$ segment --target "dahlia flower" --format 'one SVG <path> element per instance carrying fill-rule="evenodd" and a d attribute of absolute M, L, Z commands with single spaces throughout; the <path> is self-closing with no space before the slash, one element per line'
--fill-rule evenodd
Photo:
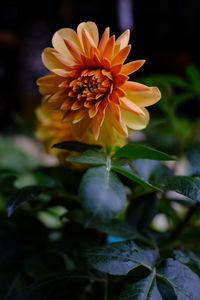
<path fill-rule="evenodd" d="M 39 78 L 37 82 L 40 87 L 40 92 L 44 96 L 44 104 L 47 108 L 60 111 L 60 121 L 73 125 L 73 130 L 78 137 L 83 137 L 89 130 L 97 141 L 101 135 L 104 136 L 108 134 L 110 130 L 117 133 L 122 136 L 128 136 L 128 129 L 140 130 L 146 127 L 149 120 L 149 114 L 145 107 L 153 104 L 159 100 L 161 96 L 158 87 L 149 87 L 137 82 L 129 81 L 128 75 L 136 71 L 144 64 L 145 60 L 138 60 L 123 64 L 132 48 L 128 45 L 130 32 L 127 30 L 116 39 L 114 35 L 109 36 L 109 28 L 106 28 L 99 42 L 99 33 L 96 24 L 92 22 L 84 22 L 78 25 L 77 32 L 68 27 L 60 30 L 55 33 L 52 39 L 53 48 L 46 48 L 42 54 L 42 60 L 44 65 L 49 69 L 50 73 L 43 77 Z"/>

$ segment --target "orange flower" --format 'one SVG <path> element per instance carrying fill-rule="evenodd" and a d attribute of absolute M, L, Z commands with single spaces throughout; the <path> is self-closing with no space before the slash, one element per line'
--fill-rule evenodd
<path fill-rule="evenodd" d="M 109 28 L 106 28 L 100 40 L 98 30 L 96 24 L 92 22 L 80 23 L 76 32 L 68 27 L 60 30 L 55 33 L 52 40 L 53 48 L 46 48 L 41 56 L 44 64 L 51 72 L 47 75 L 37 80 L 41 94 L 45 96 L 44 104 L 51 109 L 60 110 L 62 121 L 72 124 L 77 136 L 82 138 L 89 130 L 97 140 L 101 134 L 105 136 L 110 130 L 118 132 L 121 136 L 127 136 L 128 132 L 127 128 L 138 130 L 145 128 L 149 120 L 149 114 L 145 107 L 153 104 L 159 100 L 161 96 L 158 87 L 148 87 L 142 84 L 136 82 L 128 81 L 128 75 L 136 71 L 144 64 L 145 60 L 138 60 L 123 64 L 129 54 L 131 47 L 128 43 L 129 39 L 129 30 L 125 31 L 121 36 L 116 39 L 114 35 L 109 38 Z"/>
<path fill-rule="evenodd" d="M 125 138 L 120 136 L 112 130 L 108 131 L 109 134 L 103 135 L 104 132 L 107 132 L 107 128 L 105 127 L 97 140 L 95 140 L 92 134 L 88 131 L 84 137 L 78 139 L 73 130 L 73 126 L 69 123 L 65 123 L 59 122 L 63 114 L 59 111 L 49 110 L 44 106 L 39 106 L 36 110 L 36 115 L 38 123 L 35 135 L 39 140 L 43 141 L 45 146 L 46 150 L 49 154 L 53 154 L 57 156 L 61 162 L 64 162 L 66 157 L 70 154 L 73 154 L 68 151 L 59 149 L 52 148 L 53 145 L 64 141 L 70 141 L 74 140 L 91 144 L 96 144 L 104 146 L 109 143 L 113 145 L 119 146 L 123 146 L 126 142 Z M 107 125 L 105 121 L 103 126 Z"/>

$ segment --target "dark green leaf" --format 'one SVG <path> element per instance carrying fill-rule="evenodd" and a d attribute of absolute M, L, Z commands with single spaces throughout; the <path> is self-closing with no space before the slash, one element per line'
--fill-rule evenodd
<path fill-rule="evenodd" d="M 92 150 L 88 150 L 77 156 L 69 156 L 66 160 L 66 161 L 78 163 L 83 164 L 100 165 L 106 165 L 106 157 L 103 153 Z"/>
<path fill-rule="evenodd" d="M 152 148 L 148 146 L 142 144 L 130 143 L 126 145 L 118 150 L 115 154 L 116 157 L 119 157 L 133 159 L 140 159 L 138 158 L 157 160 L 166 161 L 171 160 L 175 160 L 175 158 L 165 153 Z"/>
<path fill-rule="evenodd" d="M 165 178 L 164 179 L 164 185 L 167 189 L 175 191 L 178 193 L 183 194 L 183 195 L 196 201 L 200 201 L 200 180 L 191 177 L 185 176 L 170 176 Z"/>
<path fill-rule="evenodd" d="M 161 300 L 163 299 L 157 287 L 157 284 L 155 278 L 155 274 L 153 273 L 152 272 L 149 276 L 133 284 L 122 293 L 118 299 L 119 300 L 129 300 L 127 299 L 134 300 Z"/>
<path fill-rule="evenodd" d="M 163 268 L 157 271 L 161 275 L 170 283 L 174 290 L 176 294 L 177 298 L 177 300 L 199 300 L 200 292 L 200 278 L 192 271 L 186 266 L 177 261 L 176 261 L 172 259 L 167 259 Z"/>
<path fill-rule="evenodd" d="M 126 196 L 123 185 L 114 173 L 110 171 L 108 167 L 100 166 L 101 167 L 96 167 L 88 169 L 82 178 L 81 183 L 79 189 L 79 195 L 83 205 L 85 209 L 93 214 L 98 216 L 104 219 L 112 219 L 121 211 L 125 204 L 126 200 Z"/>
<path fill-rule="evenodd" d="M 50 189 L 46 187 L 36 186 L 27 186 L 29 187 L 25 187 L 17 191 L 12 195 L 7 204 L 7 212 L 8 216 L 11 216 L 16 209 L 22 204 L 28 201 L 35 200 L 39 195 L 48 191 Z"/>
<path fill-rule="evenodd" d="M 133 242 L 114 243 L 113 244 L 101 247 L 88 251 L 88 259 L 90 264 L 95 268 L 100 271 L 108 273 L 114 275 L 125 275 L 131 270 L 139 266 L 143 266 L 149 270 L 150 270 L 154 267 L 159 256 L 158 252 L 156 250 L 148 249 L 143 249 L 138 246 Z"/>
<path fill-rule="evenodd" d="M 141 185 L 148 188 L 159 191 L 161 191 L 163 190 L 159 187 L 154 185 L 143 179 L 137 174 L 132 171 L 129 166 L 125 165 L 116 165 L 115 162 L 112 166 L 112 170 L 136 182 Z"/>
<path fill-rule="evenodd" d="M 75 141 L 63 141 L 65 142 L 58 143 L 52 146 L 54 148 L 63 149 L 76 152 L 83 152 L 89 150 L 96 150 L 98 151 L 102 149 L 102 147 L 98 145 L 92 145 Z"/>

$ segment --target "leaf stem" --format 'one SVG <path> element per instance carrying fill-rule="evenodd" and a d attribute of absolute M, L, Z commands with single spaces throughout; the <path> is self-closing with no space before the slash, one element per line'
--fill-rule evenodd
<path fill-rule="evenodd" d="M 178 238 L 181 234 L 184 229 L 191 219 L 195 213 L 196 211 L 200 206 L 200 202 L 198 202 L 195 204 L 190 208 L 185 216 L 180 222 L 174 230 L 171 235 L 170 240 L 174 240 Z"/>

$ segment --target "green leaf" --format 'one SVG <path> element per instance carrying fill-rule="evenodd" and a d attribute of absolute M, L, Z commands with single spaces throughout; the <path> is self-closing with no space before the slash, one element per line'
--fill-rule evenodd
<path fill-rule="evenodd" d="M 186 154 L 191 166 L 193 169 L 193 173 L 196 173 L 194 174 L 200 175 L 200 144 L 196 144 L 194 145 L 190 148 L 188 150 Z"/>
<path fill-rule="evenodd" d="M 191 177 L 185 176 L 170 176 L 164 178 L 164 185 L 166 189 L 172 190 L 196 201 L 200 201 L 200 180 Z"/>
<path fill-rule="evenodd" d="M 163 299 L 158 289 L 154 273 L 152 273 L 147 277 L 133 284 L 123 292 L 122 293 L 118 299 L 119 300 L 129 300 L 127 299 L 134 300 L 161 300 Z"/>
<path fill-rule="evenodd" d="M 164 266 L 159 270 L 158 269 L 158 274 L 162 275 L 164 279 L 168 281 L 168 283 L 170 283 L 174 290 L 176 294 L 177 298 L 177 300 L 199 300 L 200 292 L 200 278 L 192 271 L 186 266 L 177 261 L 176 261 L 172 259 L 167 259 Z"/>
<path fill-rule="evenodd" d="M 97 145 L 92 145 L 75 141 L 63 141 L 65 142 L 58 143 L 52 146 L 52 148 L 64 149 L 67 150 L 77 152 L 83 152 L 89 150 L 94 150 L 99 151 L 103 148 L 101 146 Z"/>
<path fill-rule="evenodd" d="M 25 187 L 17 191 L 12 195 L 7 204 L 7 212 L 8 216 L 11 216 L 17 208 L 27 201 L 31 201 L 36 199 L 39 195 L 48 191 L 50 189 L 46 187 L 36 186 L 27 186 L 29 187 Z"/>
<path fill-rule="evenodd" d="M 102 166 L 96 167 L 88 169 L 82 178 L 79 189 L 79 195 L 83 205 L 85 209 L 93 214 L 98 216 L 103 219 L 111 219 L 117 215 L 120 212 L 124 206 L 126 202 L 126 195 L 122 183 L 114 173 L 110 171 L 109 167 Z"/>
<path fill-rule="evenodd" d="M 200 270 L 200 259 L 196 254 L 191 251 L 188 250 L 183 252 L 183 251 L 178 250 L 174 250 L 174 253 L 175 259 L 179 261 L 180 263 L 185 264 L 191 268 L 194 267 L 196 269 Z"/>
<path fill-rule="evenodd" d="M 150 270 L 154 267 L 159 256 L 158 251 L 151 249 L 143 249 L 138 246 L 133 242 L 126 242 L 114 243 L 110 245 L 105 246 L 89 250 L 88 253 L 88 260 L 91 265 L 96 269 L 103 272 L 114 275 L 126 275 L 130 271 L 135 268 L 139 266 L 143 266 L 149 270 Z"/>
<path fill-rule="evenodd" d="M 133 172 L 128 165 L 122 165 L 113 163 L 113 165 L 111 169 L 116 172 L 134 181 L 143 186 L 154 190 L 161 191 L 163 190 L 160 187 L 156 186 L 141 178 L 138 174 Z"/>
<path fill-rule="evenodd" d="M 77 156 L 70 156 L 66 158 L 66 161 L 78 163 L 82 164 L 99 165 L 106 165 L 106 157 L 103 153 L 94 151 L 95 150 L 88 150 Z"/>
<path fill-rule="evenodd" d="M 126 145 L 118 150 L 115 154 L 116 157 L 119 157 L 131 159 L 137 159 L 141 158 L 146 159 L 159 160 L 164 161 L 175 160 L 175 158 L 165 153 L 152 148 L 148 146 L 142 144 L 130 143 Z"/>

